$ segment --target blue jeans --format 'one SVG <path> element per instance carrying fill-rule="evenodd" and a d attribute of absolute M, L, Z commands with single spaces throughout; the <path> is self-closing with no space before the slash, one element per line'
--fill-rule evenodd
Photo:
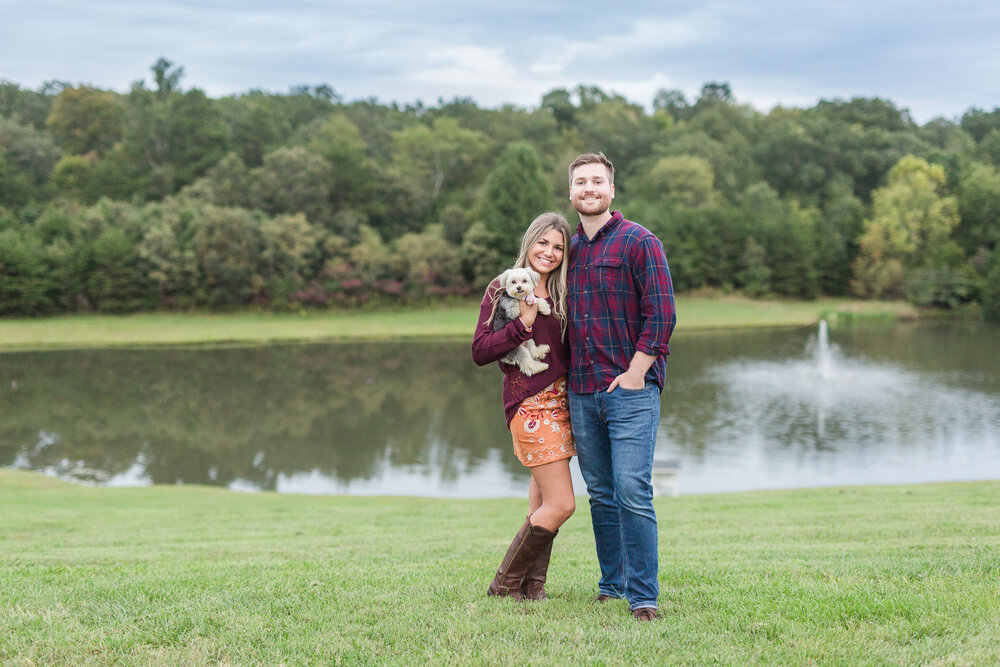
<path fill-rule="evenodd" d="M 582 393 L 570 392 L 569 406 L 579 465 L 589 493 L 592 521 L 601 573 L 599 588 L 601 594 L 627 599 L 632 610 L 645 607 L 656 608 L 658 593 L 658 564 L 657 523 L 653 505 L 652 466 L 660 409 L 660 393 L 656 385 L 649 382 L 643 390 L 630 390 L 619 387 L 612 392 Z"/>

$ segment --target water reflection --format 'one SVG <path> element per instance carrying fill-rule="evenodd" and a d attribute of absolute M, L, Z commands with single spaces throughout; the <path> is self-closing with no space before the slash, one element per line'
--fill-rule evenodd
<path fill-rule="evenodd" d="M 461 497 L 523 495 L 529 477 L 513 457 L 500 409 L 499 371 L 474 367 L 465 342 L 444 343 L 283 345 L 254 348 L 73 351 L 0 354 L 0 465 L 36 469 L 87 483 L 114 485 L 197 483 L 240 489 L 303 493 L 395 494 Z M 680 461 L 679 485 L 682 493 L 813 485 L 1000 478 L 1000 373 L 998 328 L 950 323 L 834 330 L 825 338 L 816 328 L 675 335 L 657 456 Z M 576 471 L 578 494 L 584 488 Z"/>
<path fill-rule="evenodd" d="M 683 490 L 700 492 L 868 483 L 889 483 L 1000 478 L 1000 367 L 993 351 L 999 342 L 996 328 L 958 324 L 905 325 L 876 329 L 848 329 L 838 333 L 844 345 L 831 344 L 825 324 L 807 338 L 800 355 L 788 352 L 795 337 L 788 332 L 776 333 L 773 349 L 780 353 L 777 357 L 750 350 L 714 362 L 693 377 L 694 391 L 711 403 L 695 417 L 666 413 L 657 450 L 681 453 Z M 944 333 L 950 344 L 932 348 Z M 942 358 L 952 361 L 945 373 Z M 664 396 L 677 394 L 673 386 Z"/>

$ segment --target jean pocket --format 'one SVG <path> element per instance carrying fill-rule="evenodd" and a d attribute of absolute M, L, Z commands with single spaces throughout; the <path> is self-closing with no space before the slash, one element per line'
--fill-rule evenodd
<path fill-rule="evenodd" d="M 620 385 L 615 390 L 615 392 L 622 391 L 626 395 L 639 396 L 647 393 L 652 390 L 655 385 L 651 383 L 647 382 L 644 387 L 636 389 L 626 388 Z"/>

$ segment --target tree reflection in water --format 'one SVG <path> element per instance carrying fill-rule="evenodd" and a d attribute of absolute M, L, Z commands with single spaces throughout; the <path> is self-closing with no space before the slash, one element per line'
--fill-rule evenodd
<path fill-rule="evenodd" d="M 453 343 L 388 343 L 376 345 L 346 344 L 287 345 L 246 348 L 60 351 L 2 355 L 5 415 L 0 430 L 0 464 L 69 471 L 82 468 L 138 481 L 245 486 L 249 488 L 275 489 L 278 478 L 288 480 L 303 472 L 316 473 L 342 484 L 379 475 L 386 468 L 433 468 L 433 477 L 446 484 L 488 462 L 515 479 L 528 479 L 511 454 L 499 402 L 499 372 L 474 367 L 466 346 Z"/>
<path fill-rule="evenodd" d="M 529 476 L 513 456 L 500 405 L 500 372 L 473 365 L 468 342 L 397 342 L 374 344 L 309 344 L 242 348 L 63 351 L 0 354 L 0 465 L 47 470 L 55 474 L 109 484 L 191 483 L 304 493 L 378 493 L 439 496 L 523 495 Z M 831 328 L 830 339 L 839 351 L 832 376 L 820 379 L 815 368 L 816 327 L 700 333 L 677 330 L 672 344 L 656 455 L 680 461 L 679 485 L 683 493 L 816 485 L 1000 478 L 1000 328 L 976 323 L 941 322 Z M 585 493 L 577 475 L 577 494 Z"/>

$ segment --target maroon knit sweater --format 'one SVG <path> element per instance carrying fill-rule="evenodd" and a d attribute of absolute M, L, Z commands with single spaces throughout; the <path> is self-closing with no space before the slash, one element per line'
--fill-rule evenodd
<path fill-rule="evenodd" d="M 537 315 L 530 333 L 524 326 L 519 317 L 497 332 L 492 332 L 492 324 L 485 323 L 492 311 L 492 295 L 500 284 L 494 280 L 484 297 L 472 345 L 472 356 L 477 365 L 482 366 L 496 361 L 503 373 L 502 399 L 508 427 L 522 401 L 539 392 L 567 373 L 569 364 L 569 348 L 562 339 L 560 320 L 554 315 L 554 305 L 550 297 L 547 300 L 553 313 L 549 316 Z M 524 375 L 517 366 L 498 361 L 522 342 L 531 338 L 539 345 L 548 343 L 550 350 L 542 360 L 550 365 L 546 370 L 529 377 Z"/>

